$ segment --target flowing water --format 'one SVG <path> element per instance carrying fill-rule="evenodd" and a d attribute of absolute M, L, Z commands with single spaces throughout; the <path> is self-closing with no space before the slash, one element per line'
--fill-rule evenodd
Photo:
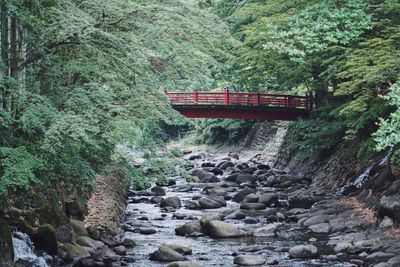
<path fill-rule="evenodd" d="M 276 237 L 255 237 L 224 239 L 214 239 L 207 236 L 194 238 L 175 235 L 175 228 L 184 224 L 187 220 L 179 220 L 173 217 L 172 213 L 164 213 L 159 206 L 150 203 L 148 197 L 137 194 L 135 202 L 140 198 L 140 203 L 130 203 L 127 207 L 127 223 L 134 229 L 155 229 L 156 233 L 152 235 L 143 235 L 137 232 L 126 231 L 125 237 L 134 239 L 138 246 L 127 252 L 137 260 L 129 266 L 141 267 L 166 266 L 166 264 L 149 260 L 149 254 L 155 251 L 163 244 L 172 244 L 187 245 L 193 249 L 192 255 L 188 256 L 188 260 L 200 263 L 203 266 L 233 266 L 234 253 L 243 254 L 259 255 L 269 261 L 278 260 L 278 266 L 342 266 L 343 263 L 331 262 L 323 259 L 303 260 L 294 260 L 289 258 L 287 252 L 273 252 L 275 248 L 291 247 L 298 244 L 307 243 L 311 236 L 301 230 L 294 224 L 281 224 Z M 203 187 L 210 184 L 191 184 L 194 188 L 192 192 L 177 192 L 176 187 L 168 187 L 166 197 L 176 196 L 181 199 L 183 207 L 175 212 L 197 219 L 209 212 L 222 213 L 229 210 L 233 211 L 239 209 L 239 204 L 231 201 L 227 201 L 227 207 L 210 210 L 191 210 L 184 208 L 186 202 L 199 196 Z M 260 219 L 258 224 L 245 224 L 243 220 L 227 220 L 225 221 L 247 231 L 251 231 L 266 224 L 266 216 L 277 212 L 280 208 L 268 208 L 261 211 L 244 211 L 246 215 Z M 326 247 L 326 236 L 317 234 L 317 240 L 313 244 L 318 247 L 321 254 L 331 254 L 331 248 Z"/>
<path fill-rule="evenodd" d="M 37 256 L 34 252 L 34 248 L 33 243 L 27 234 L 17 231 L 13 233 L 12 239 L 14 251 L 14 262 L 20 263 L 25 266 L 36 267 L 48 267 L 46 260 L 42 257 Z"/>

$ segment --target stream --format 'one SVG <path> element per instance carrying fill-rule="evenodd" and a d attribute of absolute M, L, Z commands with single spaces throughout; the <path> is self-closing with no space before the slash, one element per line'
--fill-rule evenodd
<path fill-rule="evenodd" d="M 136 240 L 137 246 L 127 252 L 136 260 L 128 266 L 144 267 L 155 266 L 166 266 L 165 262 L 154 261 L 150 259 L 149 255 L 158 249 L 161 244 L 177 244 L 192 248 L 192 254 L 186 256 L 188 261 L 198 263 L 202 266 L 234 266 L 234 258 L 238 255 L 256 255 L 266 260 L 264 265 L 289 266 L 343 266 L 350 263 L 345 259 L 339 260 L 335 257 L 333 261 L 326 257 L 313 257 L 301 259 L 293 259 L 289 257 L 288 249 L 298 244 L 312 244 L 317 248 L 320 255 L 326 255 L 335 254 L 332 247 L 327 245 L 328 234 L 311 233 L 297 224 L 298 218 L 307 216 L 308 209 L 296 208 L 291 209 L 288 205 L 288 197 L 291 191 L 299 190 L 309 185 L 302 180 L 288 187 L 278 183 L 274 186 L 269 185 L 266 177 L 277 177 L 284 172 L 271 170 L 267 167 L 256 162 L 248 161 L 240 161 L 230 157 L 224 157 L 222 161 L 220 155 L 211 155 L 207 157 L 193 161 L 194 168 L 209 171 L 212 166 L 220 166 L 223 171 L 223 175 L 217 175 L 220 181 L 216 183 L 189 183 L 178 177 L 170 177 L 176 180 L 176 185 L 163 188 L 166 194 L 162 198 L 178 197 L 182 204 L 182 208 L 170 209 L 166 210 L 156 203 L 160 197 L 154 197 L 154 193 L 147 191 L 139 191 L 129 198 L 126 212 L 127 216 L 126 224 L 128 229 L 124 236 Z M 270 224 L 275 224 L 276 229 L 272 236 L 255 236 L 231 238 L 212 238 L 206 235 L 193 237 L 176 235 L 174 230 L 187 222 L 198 220 L 205 214 L 216 213 L 224 216 L 241 210 L 245 214 L 245 219 L 225 219 L 224 222 L 251 233 L 255 232 L 257 228 Z M 232 200 L 237 193 L 247 187 L 254 188 L 254 194 L 273 194 L 279 197 L 279 202 L 272 206 L 261 209 L 240 209 L 241 204 Z M 226 206 L 210 209 L 199 207 L 193 207 L 192 203 L 197 203 L 198 199 L 206 197 L 205 189 L 216 189 L 226 200 Z M 249 182 L 239 183 L 227 181 L 236 171 L 247 174 L 249 178 L 257 173 L 259 178 L 256 182 Z M 226 168 L 222 165 L 228 161 L 235 164 L 225 164 L 231 166 Z"/>

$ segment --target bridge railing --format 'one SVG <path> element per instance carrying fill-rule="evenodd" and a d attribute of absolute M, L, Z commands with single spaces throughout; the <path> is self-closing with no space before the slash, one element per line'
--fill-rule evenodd
<path fill-rule="evenodd" d="M 232 92 L 227 91 L 225 92 L 165 92 L 169 99 L 172 105 L 227 105 L 236 106 L 234 105 L 243 106 L 265 106 L 276 107 L 291 108 L 311 110 L 312 106 L 309 96 L 300 96 L 276 94 Z"/>

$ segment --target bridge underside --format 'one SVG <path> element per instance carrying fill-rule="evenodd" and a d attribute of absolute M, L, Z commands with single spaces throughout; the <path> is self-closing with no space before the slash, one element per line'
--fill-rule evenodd
<path fill-rule="evenodd" d="M 273 120 L 278 120 L 291 121 L 301 119 L 305 119 L 309 117 L 309 111 L 304 109 L 297 109 L 293 108 L 291 109 L 278 107 L 256 106 L 224 106 L 218 105 L 214 106 L 210 105 L 173 105 L 173 108 L 178 111 L 184 116 L 188 118 L 221 118 L 244 119 Z"/>

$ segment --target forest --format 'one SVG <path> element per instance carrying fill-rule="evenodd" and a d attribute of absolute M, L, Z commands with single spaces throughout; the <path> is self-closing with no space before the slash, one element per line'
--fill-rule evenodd
<path fill-rule="evenodd" d="M 286 148 L 303 159 L 318 160 L 338 146 L 346 147 L 343 152 L 362 160 L 378 152 L 393 149 L 392 165 L 400 165 L 400 2 L 396 0 L 112 0 L 0 0 L 0 201 L 0 217 L 5 217 L 12 209 L 27 210 L 37 207 L 49 209 L 51 214 L 63 213 L 67 199 L 77 198 L 84 207 L 95 187 L 96 175 L 122 173 L 137 183 L 143 184 L 147 178 L 131 165 L 121 146 L 143 153 L 147 159 L 155 156 L 157 148 L 165 146 L 171 130 L 178 128 L 189 130 L 195 144 L 234 145 L 257 121 L 211 119 L 187 120 L 173 110 L 163 91 L 221 91 L 227 87 L 238 91 L 311 95 L 315 107 L 310 119 L 296 121 L 290 125 Z"/>

